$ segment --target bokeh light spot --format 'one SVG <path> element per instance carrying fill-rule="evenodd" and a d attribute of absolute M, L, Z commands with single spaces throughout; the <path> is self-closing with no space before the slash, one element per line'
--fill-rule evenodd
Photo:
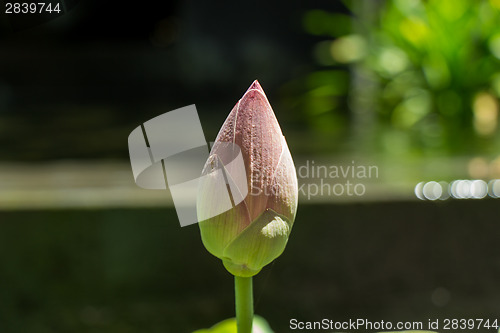
<path fill-rule="evenodd" d="M 434 181 L 430 181 L 423 186 L 423 194 L 426 199 L 431 200 L 436 200 L 440 198 L 442 196 L 443 190 L 440 184 Z"/>
<path fill-rule="evenodd" d="M 337 61 L 341 63 L 348 63 L 360 60 L 366 55 L 366 41 L 362 36 L 358 35 L 350 35 L 341 37 L 332 42 L 331 47 L 331 53 L 333 58 Z"/>

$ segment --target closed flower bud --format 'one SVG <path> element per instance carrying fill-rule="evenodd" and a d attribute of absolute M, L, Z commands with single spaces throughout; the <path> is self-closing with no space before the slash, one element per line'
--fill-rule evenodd
<path fill-rule="evenodd" d="M 292 157 L 273 111 L 261 86 L 255 81 L 235 106 L 224 123 L 217 137 L 206 164 L 200 181 L 197 208 L 200 231 L 203 243 L 209 252 L 223 260 L 224 265 L 233 275 L 247 277 L 255 275 L 266 265 L 273 261 L 283 252 L 289 237 L 296 214 L 298 194 L 297 177 Z M 229 194 L 232 204 L 229 209 L 222 208 L 226 190 Z"/>

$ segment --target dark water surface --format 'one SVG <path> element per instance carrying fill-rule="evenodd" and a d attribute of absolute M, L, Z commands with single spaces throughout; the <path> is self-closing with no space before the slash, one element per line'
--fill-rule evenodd
<path fill-rule="evenodd" d="M 500 312 L 499 200 L 424 202 L 300 206 L 296 221 L 287 249 L 281 257 L 254 278 L 256 313 L 266 318 L 277 332 L 289 332 L 289 322 L 293 317 L 301 321 L 364 319 L 376 321 L 426 321 L 437 318 L 495 318 Z M 180 227 L 173 209 L 122 209 L 116 210 L 0 211 L 0 332 L 190 332 L 234 315 L 232 277 L 224 269 L 219 260 L 211 256 L 202 246 L 197 226 Z"/>

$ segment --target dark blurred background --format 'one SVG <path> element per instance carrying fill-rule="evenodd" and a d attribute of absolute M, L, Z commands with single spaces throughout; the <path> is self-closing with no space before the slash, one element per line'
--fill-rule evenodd
<path fill-rule="evenodd" d="M 303 13 L 311 7 L 304 2 L 286 2 L 242 4 L 224 1 L 213 4 L 196 1 L 133 4 L 121 5 L 106 1 L 78 1 L 66 14 L 46 23 L 26 28 L 30 21 L 17 24 L 14 17 L 4 14 L 4 28 L 2 32 L 1 74 L 2 132 L 2 157 L 11 160 L 42 160 L 60 158 L 128 158 L 128 151 L 122 140 L 138 124 L 169 110 L 196 103 L 207 135 L 213 138 L 229 111 L 253 80 L 259 79 L 270 98 L 275 101 L 286 83 L 319 67 L 311 57 L 311 49 L 319 38 L 304 31 L 301 22 Z M 298 131 L 302 127 L 295 113 L 282 111 L 279 117 L 294 123 Z M 325 8 L 346 10 L 342 4 L 324 1 Z"/>
<path fill-rule="evenodd" d="M 219 261 L 204 249 L 196 226 L 180 228 L 169 191 L 141 190 L 135 185 L 128 158 L 127 136 L 134 128 L 157 115 L 191 104 L 196 104 L 207 141 L 213 140 L 228 113 L 255 78 L 259 80 L 271 102 L 297 166 L 373 165 L 378 168 L 377 177 L 350 180 L 363 183 L 367 192 L 360 196 L 301 193 L 296 223 L 285 253 L 255 278 L 256 312 L 267 319 L 275 332 L 289 332 L 289 320 L 358 319 L 426 322 L 436 318 L 495 318 L 498 312 L 500 260 L 495 250 L 500 189 L 500 135 L 498 129 L 498 100 L 500 93 L 500 2 L 496 0 L 389 0 L 237 2 L 184 1 L 125 3 L 92 0 L 60 1 L 61 14 L 5 14 L 5 1 L 0 16 L 0 332 L 187 332 L 208 327 L 234 315 L 232 278 Z M 316 177 L 303 177 L 298 184 L 319 184 Z M 330 184 L 343 183 L 348 179 L 327 177 Z"/>

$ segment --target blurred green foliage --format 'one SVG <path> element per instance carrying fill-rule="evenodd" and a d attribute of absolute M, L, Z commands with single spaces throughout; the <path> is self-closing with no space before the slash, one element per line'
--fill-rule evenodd
<path fill-rule="evenodd" d="M 358 152 L 376 152 L 391 155 L 429 156 L 440 154 L 493 154 L 500 149 L 500 138 L 498 132 L 498 100 L 500 90 L 500 0 L 389 0 L 382 2 L 363 0 L 343 1 L 351 14 L 331 13 L 321 10 L 308 11 L 303 18 L 303 26 L 308 33 L 327 38 L 317 44 L 313 54 L 321 69 L 306 75 L 299 88 L 297 82 L 289 84 L 288 89 L 302 89 L 303 93 L 287 98 L 288 106 L 299 111 L 304 120 L 315 133 L 324 133 L 326 139 L 347 139 Z"/>

